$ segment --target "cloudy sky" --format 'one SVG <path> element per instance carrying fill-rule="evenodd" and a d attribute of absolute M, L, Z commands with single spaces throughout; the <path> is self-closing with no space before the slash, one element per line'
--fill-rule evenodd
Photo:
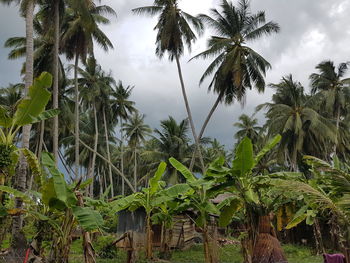
<path fill-rule="evenodd" d="M 324 60 L 329 59 L 333 60 L 337 63 L 349 60 L 350 48 L 350 29 L 348 15 L 350 11 L 350 1 L 344 0 L 251 0 L 252 11 L 265 10 L 268 19 L 279 23 L 281 27 L 280 33 L 249 44 L 272 64 L 273 69 L 267 73 L 267 83 L 276 82 L 284 75 L 292 73 L 297 80 L 308 86 L 308 77 L 314 70 L 315 65 Z M 133 98 L 139 110 L 146 115 L 146 122 L 153 127 L 158 127 L 159 121 L 171 115 L 178 120 L 185 118 L 186 114 L 181 94 L 176 65 L 165 58 L 161 60 L 154 56 L 155 44 L 155 33 L 153 29 L 156 20 L 148 17 L 139 17 L 132 14 L 130 9 L 151 4 L 152 0 L 104 0 L 103 3 L 112 6 L 118 14 L 118 18 L 112 20 L 111 25 L 102 28 L 113 42 L 115 49 L 107 53 L 97 49 L 96 58 L 106 71 L 111 70 L 115 78 L 122 80 L 125 85 L 135 86 L 133 93 Z M 200 78 L 210 61 L 199 60 L 188 63 L 190 57 L 206 49 L 206 38 L 212 33 L 208 30 L 205 35 L 193 46 L 191 54 L 186 53 L 182 60 L 183 72 L 196 125 L 198 131 L 217 96 L 207 93 L 207 82 L 200 87 L 198 83 Z M 272 92 L 268 88 L 264 94 L 249 91 L 244 109 L 238 104 L 228 106 L 220 105 L 208 127 L 206 135 L 217 138 L 228 148 L 232 147 L 234 130 L 233 124 L 241 113 L 253 114 L 255 106 L 270 99 Z M 17 6 L 10 7 L 0 6 L 0 87 L 20 81 L 19 73 L 21 61 L 7 61 L 8 49 L 3 48 L 4 41 L 11 36 L 24 36 L 24 24 L 22 19 L 18 17 Z M 180 0 L 180 8 L 193 15 L 200 13 L 207 13 L 210 8 L 218 6 L 219 0 Z"/>

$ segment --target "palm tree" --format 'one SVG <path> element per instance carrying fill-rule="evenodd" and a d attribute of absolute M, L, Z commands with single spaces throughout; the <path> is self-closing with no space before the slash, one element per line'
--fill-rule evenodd
<path fill-rule="evenodd" d="M 197 136 L 191 111 L 187 96 L 179 58 L 184 53 L 184 42 L 190 50 L 191 49 L 191 45 L 197 39 L 195 34 L 190 26 L 191 25 L 199 35 L 203 33 L 203 25 L 201 21 L 180 9 L 178 5 L 178 0 L 155 0 L 153 6 L 149 6 L 133 9 L 134 12 L 138 14 L 145 14 L 153 16 L 155 15 L 159 15 L 157 24 L 154 29 L 157 30 L 156 45 L 156 54 L 159 58 L 163 57 L 165 53 L 168 53 L 170 62 L 175 59 L 177 66 L 183 98 L 184 100 L 188 118 L 201 163 L 203 172 L 204 170 L 204 163 L 201 154 L 199 141 Z"/>
<path fill-rule="evenodd" d="M 260 134 L 262 130 L 262 127 L 258 126 L 258 120 L 253 116 L 255 115 L 249 116 L 245 114 L 242 114 L 239 118 L 239 122 L 234 123 L 234 126 L 239 129 L 235 134 L 235 138 L 239 141 L 241 141 L 244 137 L 248 137 L 252 142 L 254 144 L 256 144 L 259 138 Z"/>
<path fill-rule="evenodd" d="M 153 140 L 152 145 L 152 149 L 146 150 L 143 154 L 146 159 L 156 160 L 158 164 L 160 160 L 169 163 L 169 158 L 173 157 L 183 163 L 187 163 L 189 159 L 190 147 L 190 139 L 188 136 L 189 127 L 189 123 L 187 119 L 183 119 L 179 124 L 173 117 L 169 116 L 169 118 L 161 121 L 160 128 L 154 130 L 156 136 Z M 179 179 L 175 169 L 174 170 L 170 164 L 167 168 L 167 176 L 170 184 L 174 184 L 178 183 Z"/>
<path fill-rule="evenodd" d="M 26 50 L 25 83 L 24 96 L 28 96 L 27 95 L 29 88 L 33 83 L 33 21 L 35 0 L 22 1 L 18 0 L 0 0 L 0 2 L 7 4 L 14 3 L 22 3 L 20 8 L 21 12 L 25 17 L 26 33 Z M 27 164 L 26 160 L 23 155 L 21 155 L 18 170 L 16 174 L 15 182 L 15 186 L 17 190 L 21 191 L 25 191 L 26 187 L 27 171 Z M 23 217 L 20 215 L 13 218 L 12 230 L 13 240 L 13 247 L 16 248 L 20 242 L 16 243 L 21 239 L 21 235 L 20 231 L 22 227 L 23 223 Z M 22 148 L 29 148 L 30 133 L 31 127 L 30 125 L 27 125 L 22 128 Z M 22 199 L 16 197 L 16 203 L 15 207 L 20 209 L 23 203 Z"/>
<path fill-rule="evenodd" d="M 120 123 L 120 132 L 121 138 L 120 143 L 120 147 L 121 153 L 120 151 L 121 167 L 121 172 L 124 173 L 124 153 L 123 144 L 124 140 L 123 129 L 123 122 L 129 119 L 130 114 L 131 114 L 137 111 L 136 110 L 134 106 L 135 103 L 132 101 L 130 99 L 132 93 L 133 87 L 128 86 L 124 87 L 123 83 L 120 81 L 117 86 L 115 92 L 113 92 L 112 97 L 113 103 L 115 106 L 115 114 L 118 119 L 119 117 Z M 125 193 L 125 183 L 123 178 L 122 180 L 122 195 L 126 194 Z"/>
<path fill-rule="evenodd" d="M 129 140 L 129 145 L 134 151 L 134 189 L 137 190 L 137 152 L 140 146 L 146 139 L 146 137 L 150 135 L 152 131 L 150 127 L 148 125 L 144 124 L 144 121 L 145 115 L 139 114 L 141 113 L 135 112 L 131 117 L 128 123 L 125 123 L 122 128 L 126 135 Z"/>
<path fill-rule="evenodd" d="M 292 171 L 297 171 L 297 161 L 298 155 L 307 154 L 312 154 L 316 155 L 325 154 L 321 157 L 327 156 L 326 146 L 330 139 L 332 141 L 334 137 L 334 127 L 332 123 L 314 110 L 311 106 L 311 101 L 309 96 L 305 95 L 303 86 L 300 83 L 293 80 L 292 75 L 290 75 L 282 78 L 281 83 L 269 85 L 277 91 L 273 96 L 272 103 L 266 103 L 258 106 L 257 110 L 267 107 L 266 119 L 267 117 L 266 125 L 269 134 L 273 136 L 277 134 L 281 134 L 282 138 L 279 149 L 280 151 L 280 156 L 285 156 L 289 163 Z"/>
<path fill-rule="evenodd" d="M 93 2 L 88 0 L 80 0 L 78 1 L 69 1 L 63 24 L 63 29 L 62 42 L 67 58 L 72 60 L 75 56 L 74 73 L 75 99 L 75 175 L 77 179 L 79 175 L 79 100 L 78 77 L 78 69 L 79 59 L 85 60 L 88 53 L 89 54 L 93 54 L 93 45 L 94 41 L 102 47 L 106 52 L 110 48 L 114 47 L 108 38 L 101 30 L 98 26 L 98 24 L 108 24 L 110 21 L 102 15 L 104 13 L 116 15 L 113 9 L 107 6 L 95 6 Z"/>
<path fill-rule="evenodd" d="M 312 95 L 317 93 L 321 96 L 322 104 L 322 109 L 326 112 L 331 113 L 331 117 L 336 120 L 336 140 L 333 149 L 334 154 L 338 153 L 337 152 L 337 144 L 341 142 L 341 140 L 339 137 L 339 133 L 340 123 L 346 111 L 346 104 L 350 99 L 350 78 L 344 78 L 348 68 L 349 63 L 340 63 L 337 69 L 332 61 L 324 61 L 317 65 L 316 69 L 320 72 L 311 74 L 310 77 L 312 89 Z"/>
<path fill-rule="evenodd" d="M 83 100 L 83 105 L 85 109 L 92 109 L 93 114 L 94 126 L 94 134 L 95 132 L 93 148 L 95 150 L 92 154 L 92 160 L 90 168 L 88 172 L 88 178 L 94 178 L 95 170 L 97 147 L 98 147 L 99 129 L 98 122 L 97 113 L 104 109 L 104 105 L 109 98 L 109 94 L 111 93 L 111 85 L 115 85 L 115 81 L 110 74 L 106 74 L 102 69 L 101 66 L 96 63 L 96 59 L 90 56 L 84 64 L 85 69 L 78 68 L 80 77 L 78 80 L 79 85 L 81 90 L 80 93 Z M 93 193 L 93 183 L 90 189 L 90 195 L 94 194 Z M 113 186 L 112 184 L 112 191 L 114 194 Z M 107 140 L 108 147 L 109 149 L 109 143 Z"/>
<path fill-rule="evenodd" d="M 199 140 L 203 135 L 208 123 L 219 103 L 224 101 L 227 104 L 231 104 L 235 99 L 243 104 L 247 89 L 254 87 L 260 92 L 264 92 L 265 84 L 264 78 L 266 71 L 272 67 L 261 55 L 247 45 L 248 42 L 255 41 L 265 35 L 269 35 L 279 32 L 280 26 L 276 23 L 271 21 L 266 23 L 265 12 L 261 10 L 255 14 L 251 13 L 248 0 L 240 0 L 237 7 L 227 0 L 222 0 L 221 5 L 222 11 L 215 9 L 211 9 L 211 17 L 203 14 L 198 17 L 217 33 L 208 40 L 208 49 L 193 58 L 203 58 L 216 57 L 206 70 L 200 80 L 201 84 L 209 75 L 215 74 L 209 86 L 209 91 L 212 90 L 219 95 L 207 117 L 198 136 Z M 191 166 L 193 166 L 193 160 Z"/>

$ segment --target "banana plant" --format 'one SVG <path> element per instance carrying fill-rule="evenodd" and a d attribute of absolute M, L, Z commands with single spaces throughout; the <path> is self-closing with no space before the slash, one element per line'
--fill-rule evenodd
<path fill-rule="evenodd" d="M 52 85 L 52 77 L 49 73 L 45 72 L 33 81 L 35 82 L 29 89 L 28 95 L 20 100 L 16 104 L 16 110 L 14 113 L 5 107 L 0 106 L 0 185 L 4 185 L 8 176 L 13 174 L 18 161 L 18 155 L 22 152 L 27 159 L 27 161 L 32 161 L 28 159 L 33 159 L 33 155 L 26 149 L 18 148 L 15 144 L 15 139 L 20 130 L 23 126 L 36 123 L 56 116 L 60 111 L 56 109 L 45 111 L 46 106 L 50 100 L 51 94 L 47 89 Z"/>
<path fill-rule="evenodd" d="M 165 189 L 166 183 L 161 180 L 165 172 L 166 168 L 166 163 L 162 162 L 158 167 L 154 175 L 150 180 L 147 188 L 143 188 L 141 192 L 134 193 L 128 196 L 111 202 L 112 209 L 116 212 L 128 209 L 131 211 L 134 211 L 139 208 L 143 208 L 146 213 L 146 258 L 150 260 L 153 258 L 152 228 L 152 215 L 158 212 L 162 209 L 167 209 L 163 207 L 168 203 L 166 202 L 179 198 L 184 195 L 191 189 L 187 184 L 178 184 L 171 187 Z"/>
<path fill-rule="evenodd" d="M 176 170 L 183 175 L 186 180 L 186 183 L 190 186 L 191 190 L 187 192 L 186 198 L 183 202 L 183 204 L 197 212 L 197 218 L 194 220 L 196 225 L 202 229 L 205 260 L 206 263 L 216 263 L 220 260 L 218 258 L 218 254 L 217 241 L 212 236 L 210 232 L 210 224 L 211 216 L 218 216 L 220 213 L 219 209 L 213 204 L 211 200 L 215 198 L 220 192 L 214 189 L 215 181 L 213 180 L 206 174 L 201 178 L 196 178 L 190 171 L 190 170 L 174 158 L 170 158 L 169 161 Z"/>
<path fill-rule="evenodd" d="M 246 229 L 246 235 L 241 241 L 245 262 L 251 262 L 251 256 L 253 255 L 254 245 L 258 232 L 258 222 L 256 219 L 260 216 L 265 216 L 269 214 L 273 200 L 271 200 L 269 193 L 271 191 L 270 186 L 271 175 L 261 174 L 257 168 L 259 163 L 264 156 L 279 143 L 281 136 L 277 135 L 263 147 L 261 151 L 255 155 L 253 149 L 253 145 L 250 139 L 246 137 L 237 146 L 234 159 L 231 167 L 226 167 L 224 158 L 220 158 L 213 162 L 209 167 L 205 178 L 212 181 L 214 186 L 211 191 L 220 191 L 230 196 L 223 201 L 217 206 L 220 210 L 219 225 L 226 226 L 230 223 L 235 215 L 239 212 L 243 215 L 242 219 Z"/>

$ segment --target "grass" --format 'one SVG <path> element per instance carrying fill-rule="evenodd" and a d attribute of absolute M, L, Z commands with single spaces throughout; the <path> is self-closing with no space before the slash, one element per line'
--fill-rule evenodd
<path fill-rule="evenodd" d="M 287 257 L 289 263 L 322 263 L 323 261 L 322 257 L 313 255 L 311 250 L 307 247 L 291 245 L 284 245 L 283 247 Z M 204 263 L 203 251 L 203 247 L 200 245 L 196 245 L 191 248 L 187 250 L 181 251 L 174 251 L 172 258 L 171 263 Z M 220 263 L 242 263 L 242 257 L 240 251 L 240 247 L 237 245 L 228 245 L 221 249 L 220 250 Z M 81 243 L 77 241 L 73 243 L 72 250 L 72 255 L 69 262 L 75 263 L 82 262 L 81 249 Z M 122 263 L 126 262 L 126 255 L 124 251 L 119 250 L 117 258 L 113 259 L 98 259 L 96 263 Z M 140 259 L 137 263 L 144 263 L 147 261 Z"/>

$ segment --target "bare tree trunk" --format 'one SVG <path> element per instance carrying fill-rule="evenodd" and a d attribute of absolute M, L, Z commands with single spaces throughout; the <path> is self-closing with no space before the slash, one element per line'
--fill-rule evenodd
<path fill-rule="evenodd" d="M 136 192 L 137 190 L 137 150 L 135 145 L 134 156 L 134 188 Z"/>
<path fill-rule="evenodd" d="M 25 75 L 25 85 L 24 96 L 26 97 L 28 93 L 29 89 L 33 82 L 33 55 L 34 51 L 33 40 L 33 26 L 34 4 L 34 0 L 27 1 L 25 22 L 26 24 L 26 52 Z M 19 167 L 16 174 L 15 183 L 15 188 L 20 191 L 25 192 L 27 185 L 27 163 L 25 158 L 23 154 L 21 154 L 19 162 Z M 23 217 L 20 215 L 13 217 L 12 232 L 13 241 L 12 242 L 12 246 L 15 250 L 20 245 L 18 241 L 23 239 L 23 235 L 21 231 L 23 224 Z M 31 125 L 25 125 L 22 130 L 22 148 L 29 148 L 30 135 Z M 23 202 L 21 198 L 16 198 L 15 203 L 15 207 L 21 210 Z"/>
<path fill-rule="evenodd" d="M 208 263 L 217 263 L 219 262 L 217 252 L 214 247 L 216 244 L 216 240 L 211 240 L 214 239 L 210 236 L 209 229 L 209 228 L 207 224 L 205 224 L 205 226 L 203 228 L 203 241 L 205 258 L 205 262 Z"/>
<path fill-rule="evenodd" d="M 99 133 L 98 132 L 98 124 L 97 119 L 96 106 L 94 102 L 93 109 L 94 115 L 95 131 L 94 146 L 94 150 L 92 160 L 92 165 L 89 174 L 89 178 L 93 178 L 94 179 L 95 169 L 96 161 L 96 157 L 98 142 Z M 92 182 L 90 189 L 90 196 L 93 197 L 93 189 L 94 181 L 93 179 Z"/>
<path fill-rule="evenodd" d="M 74 71 L 75 91 L 75 139 L 75 178 L 78 179 L 79 177 L 79 131 L 79 97 L 78 78 L 78 70 L 79 56 L 77 50 L 76 51 L 75 66 Z"/>
<path fill-rule="evenodd" d="M 53 107 L 54 109 L 58 109 L 58 94 L 59 72 L 59 42 L 60 26 L 59 11 L 59 7 L 60 1 L 56 0 L 54 4 L 54 10 L 55 34 L 54 46 L 53 69 Z M 58 161 L 59 160 L 58 149 L 58 136 L 59 138 L 58 129 L 58 116 L 55 116 L 53 120 L 53 152 L 55 159 L 56 165 Z"/>
<path fill-rule="evenodd" d="M 313 227 L 314 234 L 316 246 L 316 251 L 318 255 L 321 255 L 325 253 L 325 249 L 323 243 L 322 235 L 321 233 L 321 229 L 319 224 L 319 220 L 317 219 L 316 218 Z"/>
<path fill-rule="evenodd" d="M 94 248 L 93 249 L 90 233 L 83 230 L 83 244 L 84 258 L 84 262 L 87 263 L 96 263 L 96 256 Z M 82 194 L 78 192 L 77 191 L 76 195 L 78 199 L 78 203 L 80 207 L 84 207 L 84 203 Z"/>
<path fill-rule="evenodd" d="M 121 171 L 124 175 L 124 149 L 123 144 L 124 140 L 123 131 L 123 122 L 122 118 L 120 118 L 120 122 L 121 128 L 120 133 L 121 137 L 121 141 L 120 144 L 121 142 L 120 148 L 121 146 Z M 121 179 L 122 181 L 122 194 L 124 197 L 125 193 L 125 182 L 123 178 Z"/>
<path fill-rule="evenodd" d="M 204 163 L 202 155 L 198 138 L 196 132 L 190 107 L 187 96 L 183 78 L 182 73 L 181 67 L 179 59 L 179 57 L 176 53 L 176 56 L 175 56 L 180 80 L 183 98 L 184 100 L 187 113 L 191 129 L 194 139 L 196 146 L 196 148 L 198 152 L 199 158 L 201 164 L 203 175 L 205 171 L 205 169 Z"/>
<path fill-rule="evenodd" d="M 340 112 L 340 107 L 339 105 L 337 110 L 336 125 L 336 135 L 334 147 L 333 148 L 333 152 L 335 156 L 337 153 L 337 147 L 339 134 L 340 118 L 341 110 Z"/>
<path fill-rule="evenodd" d="M 152 260 L 153 258 L 153 240 L 152 236 L 153 236 L 152 230 L 151 219 L 150 220 L 151 215 L 149 214 L 147 214 L 146 219 L 146 257 L 148 260 Z"/>
<path fill-rule="evenodd" d="M 210 111 L 202 127 L 198 136 L 198 141 L 200 141 L 209 122 L 212 116 L 221 100 L 223 95 L 223 93 L 220 93 L 218 97 Z M 190 170 L 192 171 L 194 166 L 195 158 L 196 151 L 194 151 L 192 156 L 190 166 Z"/>
<path fill-rule="evenodd" d="M 110 150 L 109 146 L 108 131 L 107 123 L 106 121 L 105 108 L 103 108 L 103 118 L 105 134 L 106 144 L 107 151 L 108 165 L 109 176 L 111 187 L 111 197 L 114 197 L 114 193 L 113 180 L 111 163 Z"/>

